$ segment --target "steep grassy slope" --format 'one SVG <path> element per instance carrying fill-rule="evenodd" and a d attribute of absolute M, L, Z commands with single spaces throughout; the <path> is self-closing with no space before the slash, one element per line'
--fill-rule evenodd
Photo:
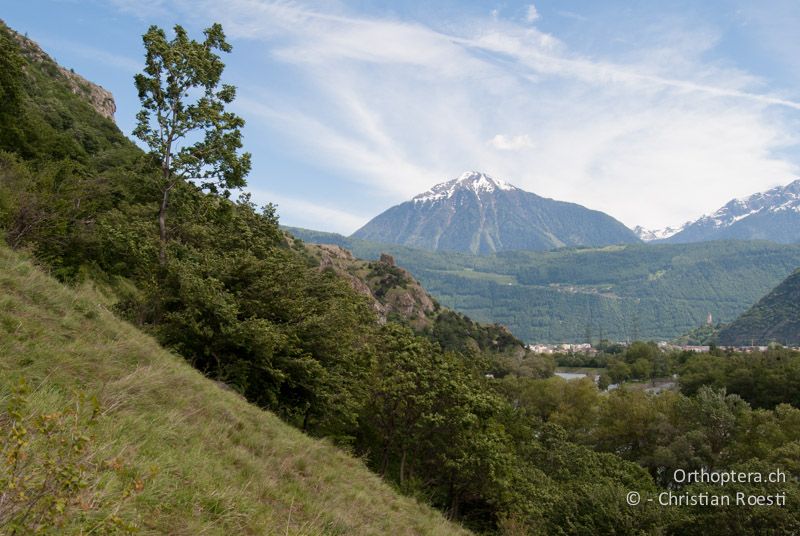
<path fill-rule="evenodd" d="M 800 345 L 800 269 L 790 276 L 741 316 L 719 333 L 719 340 L 720 344 L 734 345 L 767 344 L 771 342 L 792 345 Z"/>
<path fill-rule="evenodd" d="M 143 488 L 121 507 L 120 515 L 141 525 L 142 533 L 202 534 L 465 534 L 433 511 L 397 494 L 359 462 L 324 442 L 313 440 L 202 376 L 180 358 L 164 351 L 151 339 L 115 317 L 102 306 L 102 298 L 92 291 L 75 292 L 62 286 L 1 245 L 0 250 L 0 399 L 4 412 L 13 385 L 23 376 L 34 389 L 29 404 L 38 412 L 50 412 L 69 404 L 76 389 L 98 398 L 102 412 L 94 430 L 97 459 L 122 459 L 135 471 L 146 475 Z M 99 494 L 113 494 L 114 481 L 100 487 Z M 62 529 L 66 534 L 87 527 L 73 526 Z"/>

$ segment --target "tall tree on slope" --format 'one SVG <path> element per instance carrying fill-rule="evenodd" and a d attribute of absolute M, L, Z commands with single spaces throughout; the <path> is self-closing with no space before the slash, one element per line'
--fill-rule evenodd
<path fill-rule="evenodd" d="M 144 72 L 135 76 L 135 84 L 142 104 L 134 134 L 147 145 L 160 167 L 160 205 L 158 217 L 160 234 L 159 260 L 162 265 L 166 262 L 167 230 L 166 224 L 170 193 L 180 184 L 191 181 L 204 190 L 229 196 L 229 189 L 244 187 L 251 166 L 250 153 L 241 153 L 243 119 L 224 108 L 235 99 L 235 86 L 220 83 L 224 65 L 216 51 L 231 52 L 231 46 L 227 43 L 221 25 L 215 23 L 204 31 L 205 38 L 202 43 L 189 38 L 185 29 L 179 25 L 174 26 L 175 37 L 169 41 L 163 29 L 152 25 L 143 37 L 146 54 Z"/>

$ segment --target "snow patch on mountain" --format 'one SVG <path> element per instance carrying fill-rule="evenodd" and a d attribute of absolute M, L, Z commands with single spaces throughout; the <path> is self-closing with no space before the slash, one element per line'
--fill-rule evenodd
<path fill-rule="evenodd" d="M 724 238 L 753 239 L 768 239 L 786 243 L 800 242 L 800 226 L 795 227 L 788 218 L 795 218 L 794 213 L 800 213 L 800 178 L 786 185 L 732 200 L 713 213 L 705 215 L 696 220 L 674 228 L 669 227 L 659 230 L 650 230 L 638 227 L 633 230 L 643 241 L 663 240 L 673 243 L 689 242 Z"/>
<path fill-rule="evenodd" d="M 353 237 L 382 243 L 399 244 L 415 248 L 437 251 L 451 251 L 483 255 L 502 251 L 523 250 L 542 251 L 565 247 L 598 247 L 607 245 L 641 243 L 629 228 L 606 214 L 572 203 L 563 202 L 542 197 L 477 171 L 469 171 L 452 180 L 439 184 L 410 200 L 388 208 L 354 233 Z"/>
<path fill-rule="evenodd" d="M 727 227 L 754 215 L 765 211 L 774 213 L 785 210 L 795 210 L 800 212 L 800 179 L 787 185 L 776 187 L 764 192 L 760 192 L 743 198 L 734 199 L 711 215 L 706 215 L 697 220 L 697 224 L 709 224 L 716 228 Z"/>
<path fill-rule="evenodd" d="M 412 201 L 416 203 L 434 202 L 448 199 L 454 196 L 457 192 L 466 190 L 475 193 L 479 198 L 481 193 L 491 193 L 497 190 L 507 191 L 518 190 L 518 188 L 504 181 L 493 178 L 483 173 L 475 171 L 470 171 L 464 173 L 457 178 L 443 183 L 438 184 L 429 190 L 414 197 Z"/>
<path fill-rule="evenodd" d="M 682 231 L 691 222 L 689 222 L 677 227 L 667 227 L 660 229 L 647 229 L 641 226 L 636 226 L 633 230 L 636 235 L 642 240 L 646 242 L 657 240 L 662 240 L 670 237 Z"/>

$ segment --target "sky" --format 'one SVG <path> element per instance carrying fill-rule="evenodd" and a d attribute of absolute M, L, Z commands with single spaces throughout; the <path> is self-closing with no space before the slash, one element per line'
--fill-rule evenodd
<path fill-rule="evenodd" d="M 116 123 L 130 135 L 139 103 L 132 81 L 144 62 L 141 36 L 152 23 L 168 29 L 179 23 L 199 40 L 205 27 L 220 21 L 234 50 L 225 56 L 223 81 L 239 88 L 233 110 L 245 119 L 245 147 L 254 157 L 248 188 L 258 204 L 277 203 L 281 224 L 349 234 L 385 209 L 469 170 L 481 171 L 540 195 L 602 210 L 631 227 L 638 225 L 653 229 L 678 224 L 714 211 L 729 200 L 786 183 L 800 176 L 800 41 L 800 3 L 793 0 L 623 1 L 570 0 L 502 1 L 430 0 L 426 1 L 120 0 L 4 0 L 0 16 L 10 26 L 40 43 L 60 64 L 113 91 L 117 104 Z"/>

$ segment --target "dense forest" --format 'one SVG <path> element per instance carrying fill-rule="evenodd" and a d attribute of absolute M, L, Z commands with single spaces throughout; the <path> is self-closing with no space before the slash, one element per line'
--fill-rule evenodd
<path fill-rule="evenodd" d="M 217 24 L 197 43 L 177 27 L 174 39 L 155 27 L 144 34 L 149 70 L 136 79 L 143 106 L 138 134 L 151 150 L 141 150 L 64 83 L 63 75 L 48 57 L 32 57 L 27 41 L 3 26 L 0 30 L 0 89 L 2 96 L 0 155 L 0 224 L 7 245 L 23 252 L 67 285 L 91 285 L 106 295 L 114 313 L 150 335 L 203 373 L 310 435 L 325 438 L 357 456 L 401 492 L 436 507 L 475 532 L 511 534 L 791 534 L 799 531 L 800 411 L 796 406 L 797 355 L 766 356 L 762 376 L 749 374 L 750 362 L 667 356 L 641 344 L 619 353 L 616 372 L 648 376 L 654 369 L 680 372 L 683 391 L 653 395 L 626 388 L 603 392 L 590 380 L 571 382 L 552 377 L 552 359 L 523 352 L 515 337 L 440 308 L 426 326 L 417 326 L 398 315 L 380 319 L 369 298 L 333 267 L 322 266 L 312 250 L 281 232 L 274 206 L 255 207 L 246 193 L 232 200 L 234 188 L 243 186 L 248 161 L 237 132 L 243 121 L 233 115 L 212 121 L 236 95 L 233 86 L 221 85 L 222 55 L 231 49 Z M 196 108 L 177 106 L 201 129 L 224 128 L 199 139 L 211 146 L 189 146 L 176 163 L 191 168 L 214 149 L 223 152 L 220 170 L 227 183 L 183 179 L 154 147 L 157 133 L 146 128 L 148 110 L 157 113 L 162 95 L 181 96 L 181 91 L 158 93 L 158 65 L 176 65 L 188 70 L 199 57 L 198 78 L 205 82 Z M 640 285 L 641 269 L 656 275 L 653 262 L 675 267 L 700 263 L 699 257 L 665 248 L 660 256 L 633 248 L 630 255 L 655 259 L 618 273 L 603 265 L 605 254 L 587 252 L 588 264 L 574 263 L 572 279 L 594 286 L 599 268 L 614 274 L 615 294 Z M 513 293 L 550 282 L 557 266 L 570 265 L 578 252 L 555 252 L 536 264 L 523 254 L 482 259 L 495 275 L 519 278 Z M 646 500 L 635 506 L 625 502 L 631 490 L 654 500 L 659 493 L 785 496 L 786 506 L 674 507 Z M 732 484 L 724 487 L 675 480 L 675 469 L 789 473 L 788 482 Z M 373 295 L 386 296 L 409 282 L 387 262 L 364 267 Z M 764 279 L 791 264 L 800 252 L 760 244 Z M 570 306 L 582 331 L 586 306 L 532 301 L 535 306 L 565 320 Z M 742 251 L 724 243 L 717 246 L 733 263 Z M 783 381 L 777 364 L 791 363 L 792 379 Z M 739 380 L 744 373 L 759 379 L 749 392 Z M 475 288 L 498 289 L 505 285 L 477 279 Z M 744 292 L 759 293 L 762 286 L 738 281 Z M 424 284 L 426 275 L 446 270 L 441 265 L 418 272 Z M 675 285 L 668 269 L 655 285 Z M 14 322 L 3 322 L 0 334 L 14 333 Z M 756 276 L 752 262 L 737 273 Z M 708 275 L 697 282 L 698 289 L 715 278 Z M 583 296 L 555 291 L 547 296 Z M 639 331 L 648 333 L 643 315 Z M 14 373 L 25 375 L 24 361 Z M 505 307 L 499 297 L 491 307 Z M 706 261 L 710 275 L 717 265 Z"/>
<path fill-rule="evenodd" d="M 653 339 L 670 340 L 704 324 L 710 312 L 716 321 L 731 322 L 800 266 L 800 246 L 754 241 L 727 241 L 674 245 L 634 245 L 571 249 L 542 252 L 515 251 L 483 256 L 418 250 L 389 244 L 378 244 L 332 234 L 293 228 L 291 232 L 309 242 L 332 243 L 351 249 L 357 256 L 372 257 L 383 251 L 395 256 L 399 264 L 410 270 L 441 303 L 478 319 L 506 325 L 519 337 L 528 342 L 584 342 L 606 338 L 614 340 Z"/>
<path fill-rule="evenodd" d="M 791 275 L 757 303 L 719 333 L 718 340 L 721 344 L 732 345 L 749 345 L 756 341 L 762 344 L 766 342 L 777 342 L 787 345 L 800 345 L 800 269 Z"/>

